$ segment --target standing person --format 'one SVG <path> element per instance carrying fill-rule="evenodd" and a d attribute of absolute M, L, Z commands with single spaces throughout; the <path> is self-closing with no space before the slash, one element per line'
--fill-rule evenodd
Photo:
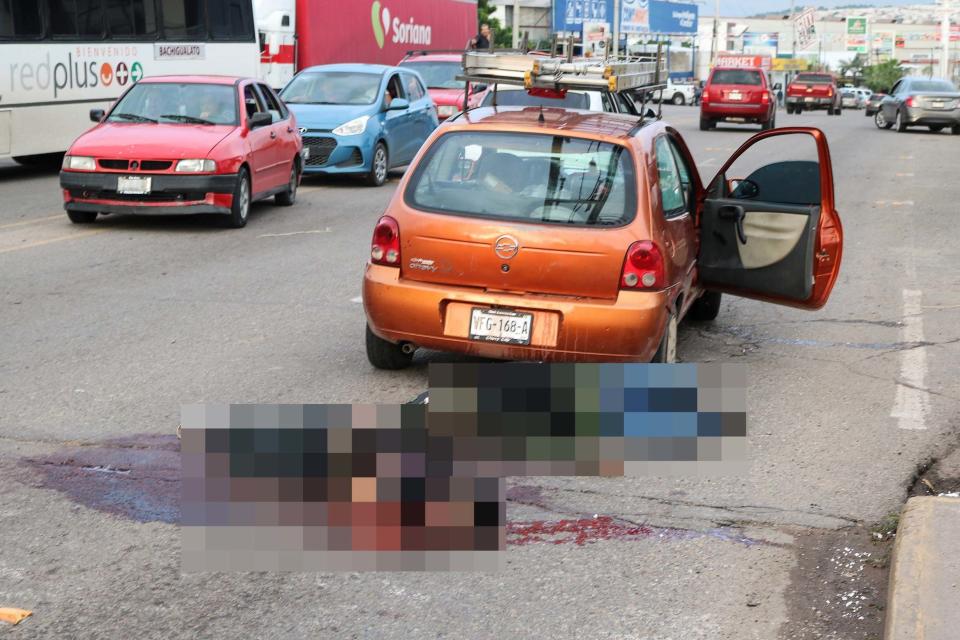
<path fill-rule="evenodd" d="M 703 81 L 695 81 L 694 90 L 694 95 L 693 106 L 699 106 L 701 101 L 703 90 Z"/>
<path fill-rule="evenodd" d="M 777 95 L 778 107 L 782 108 L 783 106 L 783 102 L 784 96 L 782 87 L 783 86 L 779 87 L 777 91 Z"/>
<path fill-rule="evenodd" d="M 493 36 L 488 23 L 483 23 L 480 28 L 480 32 L 471 42 L 473 48 L 479 50 L 486 49 L 490 49 Z"/>

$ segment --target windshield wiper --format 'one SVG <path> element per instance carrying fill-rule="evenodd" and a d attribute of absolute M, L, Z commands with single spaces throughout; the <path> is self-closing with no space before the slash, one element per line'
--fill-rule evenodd
<path fill-rule="evenodd" d="M 209 125 L 214 125 L 214 122 L 204 119 L 187 115 L 173 114 L 164 114 L 159 117 L 162 118 L 194 124 Z"/>
<path fill-rule="evenodd" d="M 327 105 L 342 104 L 340 103 L 324 101 L 317 101 L 295 100 L 287 100 L 286 103 L 289 104 L 304 104 L 323 105 Z"/>
<path fill-rule="evenodd" d="M 156 123 L 157 120 L 144 116 L 138 114 L 128 113 L 114 113 L 110 115 L 110 118 L 117 118 L 134 121 L 141 122 L 147 122 Z"/>

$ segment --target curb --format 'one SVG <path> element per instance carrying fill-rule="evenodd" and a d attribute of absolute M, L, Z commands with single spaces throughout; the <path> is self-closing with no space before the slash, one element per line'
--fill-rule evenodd
<path fill-rule="evenodd" d="M 960 524 L 960 498 L 930 496 L 909 498 L 900 519 L 891 566 L 884 636 L 884 640 L 955 640 L 960 632 Z"/>

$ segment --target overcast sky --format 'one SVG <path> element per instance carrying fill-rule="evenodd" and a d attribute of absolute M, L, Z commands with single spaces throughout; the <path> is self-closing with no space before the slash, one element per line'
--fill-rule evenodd
<path fill-rule="evenodd" d="M 730 16 L 743 16 L 782 9 L 789 10 L 791 0 L 720 0 L 721 15 Z M 854 4 L 878 6 L 883 6 L 917 4 L 935 4 L 931 2 L 920 0 L 796 0 L 797 7 L 806 5 L 831 7 Z M 715 0 L 705 0 L 700 9 L 700 15 L 705 16 L 713 16 L 715 5 Z"/>

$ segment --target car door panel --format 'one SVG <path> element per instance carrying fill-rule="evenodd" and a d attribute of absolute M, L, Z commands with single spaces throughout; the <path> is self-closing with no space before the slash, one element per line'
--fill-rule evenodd
<path fill-rule="evenodd" d="M 705 192 L 701 208 L 698 276 L 702 285 L 707 288 L 784 305 L 810 309 L 820 308 L 826 303 L 838 276 L 842 252 L 842 226 L 834 205 L 832 166 L 825 135 L 817 129 L 797 127 L 765 132 L 751 138 L 727 162 Z M 816 143 L 817 161 L 780 161 L 762 166 L 733 188 L 727 181 L 726 174 L 732 163 L 759 141 L 783 135 L 811 135 Z"/>

